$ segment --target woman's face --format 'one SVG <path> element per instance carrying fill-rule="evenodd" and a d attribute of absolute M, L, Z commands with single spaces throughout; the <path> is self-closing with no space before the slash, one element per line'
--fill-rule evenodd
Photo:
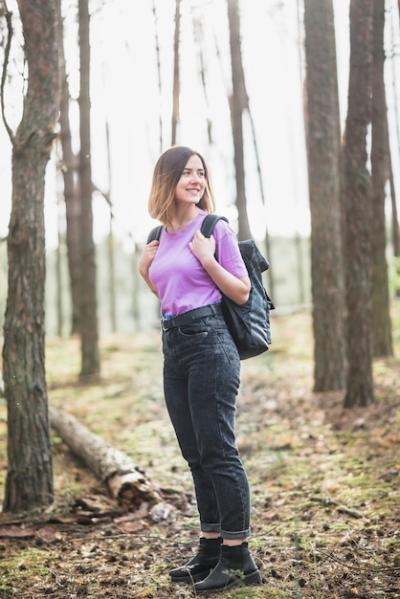
<path fill-rule="evenodd" d="M 175 194 L 175 201 L 190 204 L 197 204 L 203 195 L 206 187 L 206 181 L 205 172 L 202 161 L 198 155 L 192 155 L 186 164 L 176 187 Z"/>

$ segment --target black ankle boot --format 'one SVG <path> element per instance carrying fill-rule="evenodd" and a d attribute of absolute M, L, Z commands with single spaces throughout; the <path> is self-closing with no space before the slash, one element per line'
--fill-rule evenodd
<path fill-rule="evenodd" d="M 220 549 L 222 541 L 221 537 L 209 539 L 200 536 L 198 552 L 194 557 L 181 567 L 175 568 L 169 572 L 172 582 L 193 582 L 201 580 L 206 577 L 218 562 L 220 557 Z"/>
<path fill-rule="evenodd" d="M 244 542 L 240 545 L 230 546 L 223 544 L 221 547 L 221 558 L 216 566 L 205 579 L 193 585 L 197 593 L 221 591 L 234 586 L 261 584 L 261 576 L 248 548 L 248 542 Z"/>

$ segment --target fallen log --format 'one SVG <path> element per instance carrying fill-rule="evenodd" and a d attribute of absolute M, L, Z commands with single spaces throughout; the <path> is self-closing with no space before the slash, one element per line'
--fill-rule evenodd
<path fill-rule="evenodd" d="M 117 500 L 120 505 L 139 507 L 142 502 L 148 502 L 149 506 L 153 506 L 149 513 L 155 520 L 165 519 L 174 507 L 165 503 L 156 487 L 148 480 L 143 470 L 138 467 L 128 455 L 105 442 L 102 438 L 90 431 L 74 417 L 53 407 L 49 407 L 50 423 L 53 428 L 74 454 L 81 458 L 88 467 L 100 480 L 106 487 L 113 498 Z"/>

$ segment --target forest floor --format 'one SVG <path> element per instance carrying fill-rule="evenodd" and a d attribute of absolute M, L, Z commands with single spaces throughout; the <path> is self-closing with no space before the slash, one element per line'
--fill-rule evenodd
<path fill-rule="evenodd" d="M 235 599 L 273 599 L 400 598 L 400 305 L 392 310 L 397 358 L 374 361 L 376 401 L 365 409 L 344 410 L 342 393 L 312 393 L 313 370 L 310 315 L 306 313 L 273 317 L 273 347 L 263 356 L 242 362 L 242 381 L 237 412 L 237 441 L 252 489 L 252 535 L 249 545 L 262 572 L 263 585 L 228 591 L 217 596 Z M 168 570 L 190 558 L 198 542 L 197 517 L 190 474 L 182 458 L 163 402 L 161 344 L 158 330 L 127 337 L 114 337 L 101 341 L 102 381 L 84 385 L 76 382 L 79 365 L 78 340 L 47 340 L 46 360 L 50 403 L 72 414 L 113 445 L 125 451 L 177 505 L 166 520 L 153 522 L 144 507 L 134 520 L 119 520 L 121 514 L 100 483 L 53 433 L 55 502 L 45 513 L 18 518 L 0 513 L 0 598 L 124 598 L 183 599 L 195 596 L 190 585 L 180 587 L 169 582 Z M 3 497 L 6 468 L 6 410 L 3 399 L 0 408 L 0 492 Z"/>

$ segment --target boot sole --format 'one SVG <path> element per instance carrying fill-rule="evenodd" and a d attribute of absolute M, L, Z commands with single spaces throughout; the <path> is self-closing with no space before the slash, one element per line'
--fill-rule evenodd
<path fill-rule="evenodd" d="M 235 586 L 243 586 L 258 585 L 262 584 L 261 576 L 259 570 L 257 570 L 246 575 L 242 578 L 238 578 L 233 580 L 225 586 L 211 589 L 196 589 L 196 593 L 200 594 L 213 593 L 224 591 L 231 588 Z"/>
<path fill-rule="evenodd" d="M 193 575 L 189 575 L 185 577 L 176 577 L 170 576 L 171 582 L 177 583 L 180 584 L 189 584 L 193 582 L 191 581 L 198 582 L 199 582 L 203 580 L 209 575 L 213 568 L 210 568 L 209 570 Z"/>

